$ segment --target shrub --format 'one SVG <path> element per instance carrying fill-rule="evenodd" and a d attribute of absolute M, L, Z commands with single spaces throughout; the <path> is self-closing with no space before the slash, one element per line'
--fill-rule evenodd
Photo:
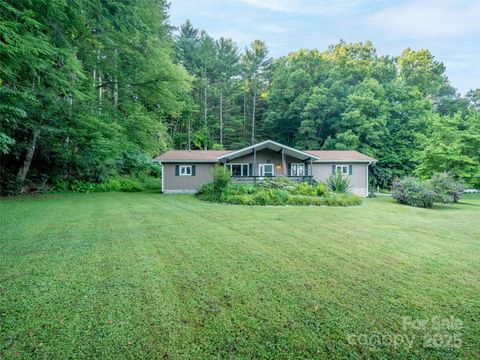
<path fill-rule="evenodd" d="M 70 183 L 69 190 L 73 192 L 88 193 L 98 191 L 99 186 L 100 184 L 84 181 L 78 180 L 74 180 Z"/>
<path fill-rule="evenodd" d="M 342 175 L 341 173 L 332 173 L 328 178 L 326 182 L 327 185 L 329 190 L 333 192 L 340 193 L 345 193 L 350 191 L 350 180 Z"/>
<path fill-rule="evenodd" d="M 227 189 L 226 192 L 228 194 L 233 195 L 252 194 L 256 192 L 257 188 L 252 184 L 230 184 Z"/>
<path fill-rule="evenodd" d="M 289 205 L 312 205 L 313 200 L 313 197 L 301 195 L 293 195 L 289 197 L 288 202 Z"/>
<path fill-rule="evenodd" d="M 255 201 L 252 195 L 244 194 L 242 195 L 232 195 L 228 196 L 225 202 L 232 204 L 245 205 L 255 205 Z"/>
<path fill-rule="evenodd" d="M 297 184 L 292 193 L 296 195 L 312 196 L 316 196 L 316 190 L 312 187 L 306 182 L 302 182 L 302 183 Z"/>
<path fill-rule="evenodd" d="M 215 192 L 221 193 L 225 192 L 229 185 L 231 181 L 231 176 L 230 172 L 226 167 L 222 166 L 215 166 L 213 170 L 213 187 Z"/>
<path fill-rule="evenodd" d="M 393 180 L 392 189 L 392 197 L 398 201 L 399 203 L 413 206 L 420 207 L 428 208 L 432 207 L 436 197 L 435 193 L 428 184 L 417 179 L 412 177 L 405 177 L 407 178 Z"/>
<path fill-rule="evenodd" d="M 264 181 L 259 183 L 258 186 L 261 187 L 275 189 L 282 189 L 287 190 L 291 189 L 295 187 L 295 184 L 288 179 L 287 177 L 283 176 L 278 176 L 276 177 L 266 178 Z"/>
<path fill-rule="evenodd" d="M 132 178 L 115 177 L 107 180 L 101 183 L 97 183 L 79 180 L 74 180 L 69 183 L 62 181 L 58 182 L 54 187 L 54 191 L 69 191 L 82 193 L 103 192 L 117 191 L 126 192 L 136 192 L 144 190 L 139 180 Z"/>
<path fill-rule="evenodd" d="M 321 182 L 318 182 L 313 186 L 315 193 L 316 196 L 323 196 L 327 194 L 328 192 L 328 188 L 325 183 Z"/>
<path fill-rule="evenodd" d="M 271 190 L 270 196 L 272 201 L 273 205 L 286 205 L 290 196 L 289 192 L 286 190 L 281 189 L 277 189 L 275 190 Z"/>
<path fill-rule="evenodd" d="M 353 206 L 362 204 L 362 200 L 358 195 L 343 193 L 338 194 L 330 194 L 320 197 L 316 197 L 299 195 L 295 195 L 291 196 L 288 200 L 288 204 L 293 205 L 305 205 L 328 206 Z"/>
<path fill-rule="evenodd" d="M 436 197 L 435 201 L 445 203 L 456 203 L 461 197 L 463 195 L 464 187 L 462 183 L 458 181 L 456 181 L 453 175 L 447 172 L 442 173 L 435 173 L 429 181 L 429 185 L 435 193 Z"/>

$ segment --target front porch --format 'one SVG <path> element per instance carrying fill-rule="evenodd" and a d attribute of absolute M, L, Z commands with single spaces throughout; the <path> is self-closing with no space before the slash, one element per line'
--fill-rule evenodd
<path fill-rule="evenodd" d="M 232 181 L 238 183 L 255 183 L 260 182 L 276 177 L 280 176 L 281 175 L 271 176 L 233 176 L 232 174 Z M 315 182 L 312 175 L 305 175 L 303 176 L 284 176 L 290 181 L 296 183 L 306 182 L 311 185 Z"/>
<path fill-rule="evenodd" d="M 293 182 L 304 182 L 313 183 L 312 171 L 313 167 L 313 161 L 319 159 L 311 154 L 294 149 L 269 140 L 225 155 L 219 158 L 220 163 L 229 169 L 234 182 L 254 182 L 263 181 L 271 177 L 282 176 L 286 177 Z"/>

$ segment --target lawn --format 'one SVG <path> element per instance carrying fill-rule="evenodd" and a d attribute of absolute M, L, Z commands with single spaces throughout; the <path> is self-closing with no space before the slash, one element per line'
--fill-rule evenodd
<path fill-rule="evenodd" d="M 204 203 L 191 196 L 168 196 L 146 192 L 55 195 L 0 200 L 0 358 L 92 358 L 205 358 L 210 357 L 257 358 L 329 358 L 333 357 L 418 358 L 480 358 L 480 197 L 472 197 L 457 205 L 421 209 L 398 205 L 388 198 L 367 199 L 362 206 L 344 208 L 326 207 L 252 207 Z"/>

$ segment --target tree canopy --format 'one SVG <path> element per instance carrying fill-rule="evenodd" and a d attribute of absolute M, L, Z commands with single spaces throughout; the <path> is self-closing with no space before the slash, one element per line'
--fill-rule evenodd
<path fill-rule="evenodd" d="M 405 49 L 399 56 L 379 56 L 372 42 L 348 43 L 342 40 L 323 51 L 302 49 L 276 59 L 269 57 L 268 45 L 258 39 L 242 50 L 231 38 L 214 39 L 189 21 L 174 29 L 168 22 L 168 6 L 165 0 L 113 1 L 0 1 L 0 182 L 3 193 L 22 190 L 27 185 L 51 185 L 76 179 L 100 182 L 116 174 L 129 174 L 157 154 L 169 148 L 188 149 L 236 149 L 268 138 L 302 149 L 356 149 L 379 160 L 372 168 L 371 184 L 388 187 L 394 178 L 414 174 L 427 177 L 434 172 L 449 170 L 472 186 L 480 186 L 480 89 L 473 89 L 463 97 L 452 87 L 445 73 L 445 66 L 426 49 L 419 50 Z"/>

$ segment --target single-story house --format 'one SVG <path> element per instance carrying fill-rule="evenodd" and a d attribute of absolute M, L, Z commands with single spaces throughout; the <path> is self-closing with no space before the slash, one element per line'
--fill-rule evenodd
<path fill-rule="evenodd" d="M 176 193 L 195 193 L 201 185 L 212 182 L 212 170 L 215 165 L 223 165 L 229 169 L 232 175 L 232 181 L 239 181 L 254 182 L 261 181 L 267 177 L 280 176 L 287 176 L 291 181 L 324 182 L 334 172 L 340 172 L 350 179 L 351 188 L 352 192 L 361 196 L 368 196 L 368 167 L 377 160 L 356 151 L 318 150 L 309 150 L 303 151 L 268 140 L 235 151 L 223 150 L 171 150 L 153 159 L 162 165 L 162 191 L 167 194 Z"/>

